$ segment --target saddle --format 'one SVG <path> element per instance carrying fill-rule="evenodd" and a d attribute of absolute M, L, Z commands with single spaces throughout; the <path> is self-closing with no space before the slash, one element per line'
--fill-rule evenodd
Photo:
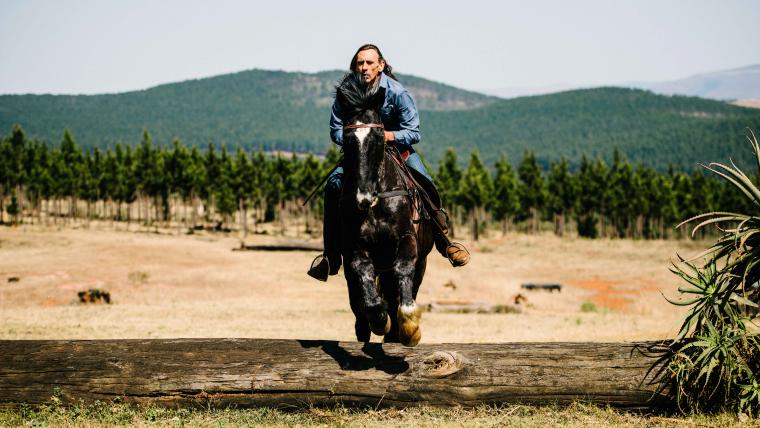
<path fill-rule="evenodd" d="M 412 215 L 416 231 L 421 220 L 429 220 L 433 227 L 433 236 L 436 250 L 449 260 L 452 266 L 462 266 L 468 263 L 470 256 L 469 252 L 462 244 L 450 241 L 447 236 L 449 220 L 448 214 L 441 206 L 440 196 L 432 181 L 416 170 L 407 166 L 405 162 L 409 155 L 408 151 L 400 152 L 395 146 L 387 146 L 386 151 L 387 155 L 391 157 L 392 163 L 403 179 L 404 183 L 404 189 L 395 189 L 374 195 L 378 199 L 387 197 L 402 196 L 409 196 L 412 202 Z M 327 256 L 327 233 L 325 239 L 325 252 L 314 259 L 308 272 L 309 275 L 321 281 L 326 281 L 329 275 L 337 274 L 341 262 L 339 254 L 332 263 Z M 325 176 L 321 182 L 304 201 L 304 205 L 308 202 L 336 168 L 342 165 L 342 160 Z"/>
<path fill-rule="evenodd" d="M 413 205 L 422 207 L 420 215 L 424 218 L 429 218 L 437 225 L 443 235 L 448 235 L 449 216 L 442 207 L 440 196 L 433 182 L 420 172 L 407 166 L 405 162 L 409 155 L 408 151 L 401 152 L 395 149 L 389 150 L 390 154 L 401 174 L 405 178 L 408 188 L 414 196 L 419 197 L 419 201 Z"/>
<path fill-rule="evenodd" d="M 448 259 L 452 266 L 462 266 L 468 263 L 470 258 L 470 252 L 460 243 L 451 241 L 448 237 L 449 216 L 442 207 L 440 196 L 434 184 L 420 172 L 407 166 L 404 160 L 408 157 L 408 152 L 399 152 L 395 147 L 390 151 L 395 164 L 403 176 L 408 180 L 412 195 L 420 200 L 413 205 L 421 207 L 422 217 L 431 220 L 430 224 L 434 225 L 433 232 L 435 246 L 439 253 Z"/>

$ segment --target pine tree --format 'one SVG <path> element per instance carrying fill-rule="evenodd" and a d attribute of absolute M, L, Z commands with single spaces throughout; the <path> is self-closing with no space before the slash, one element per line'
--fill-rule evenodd
<path fill-rule="evenodd" d="M 251 160 L 253 176 L 252 181 L 252 190 L 250 196 L 253 201 L 253 206 L 255 210 L 254 219 L 254 233 L 258 230 L 258 223 L 265 221 L 266 214 L 268 203 L 268 194 L 269 178 L 268 173 L 270 169 L 268 165 L 268 161 L 263 152 L 259 151 L 253 156 Z M 328 157 L 331 155 L 328 150 Z M 337 150 L 332 152 L 337 154 Z"/>
<path fill-rule="evenodd" d="M 600 226 L 602 224 L 601 215 L 603 204 L 603 197 L 605 190 L 605 182 L 607 174 L 607 167 L 603 160 L 590 161 L 583 155 L 577 177 L 578 189 L 578 195 L 576 207 L 576 220 L 578 235 L 582 237 L 595 238 L 599 236 Z"/>
<path fill-rule="evenodd" d="M 566 220 L 572 213 L 577 196 L 577 189 L 576 178 L 570 173 L 567 161 L 563 157 L 559 162 L 555 162 L 551 164 L 547 179 L 547 206 L 554 220 L 555 227 L 554 231 L 556 235 L 561 236 L 565 235 L 565 226 Z"/>
<path fill-rule="evenodd" d="M 189 178 L 189 192 L 192 205 L 191 218 L 191 227 L 190 232 L 194 232 L 197 227 L 197 217 L 201 198 L 204 198 L 206 193 L 207 173 L 206 167 L 208 159 L 203 156 L 195 145 L 190 151 L 190 156 L 188 162 L 188 170 L 187 174 Z"/>
<path fill-rule="evenodd" d="M 138 179 L 135 173 L 137 163 L 131 146 L 126 146 L 123 161 L 123 192 L 122 196 L 123 200 L 127 205 L 127 214 L 128 228 L 131 221 L 131 206 L 138 198 Z"/>
<path fill-rule="evenodd" d="M 449 232 L 453 238 L 455 235 L 456 223 L 453 219 L 458 218 L 459 208 L 459 191 L 463 173 L 459 165 L 456 153 L 453 149 L 448 149 L 444 154 L 443 158 L 439 163 L 438 171 L 434 178 L 442 201 L 442 206 L 450 211 L 452 219 Z"/>
<path fill-rule="evenodd" d="M 201 190 L 201 195 L 205 202 L 207 208 L 206 213 L 206 220 L 210 221 L 216 207 L 216 193 L 214 189 L 218 188 L 219 184 L 220 168 L 215 149 L 215 146 L 209 142 L 204 160 L 205 172 L 205 182 L 203 187 Z"/>
<path fill-rule="evenodd" d="M 539 231 L 540 214 L 544 207 L 546 202 L 546 187 L 542 172 L 533 153 L 526 150 L 523 158 L 518 167 L 518 174 L 520 181 L 519 191 L 520 199 L 520 204 L 523 210 L 527 210 L 531 221 L 531 230 L 534 234 Z"/>
<path fill-rule="evenodd" d="M 121 151 L 121 147 L 117 145 L 117 149 L 113 152 L 109 150 L 105 154 L 103 162 L 103 173 L 101 183 L 101 197 L 104 198 L 104 204 L 108 204 L 106 216 L 111 219 L 112 223 L 119 217 L 114 211 L 114 203 L 119 200 L 119 167 L 116 152 Z"/>
<path fill-rule="evenodd" d="M 297 199 L 300 205 L 305 198 L 320 182 L 323 177 L 321 173 L 322 168 L 319 162 L 313 155 L 309 154 L 299 165 L 298 171 L 296 173 L 296 187 L 301 190 L 302 194 Z M 309 221 L 317 202 L 313 199 L 304 206 L 305 225 L 306 233 L 311 233 L 311 227 Z"/>
<path fill-rule="evenodd" d="M 25 202 L 24 191 L 24 187 L 27 181 L 27 175 L 24 166 L 24 159 L 27 149 L 27 139 L 23 130 L 19 124 L 15 124 L 9 138 L 8 154 L 7 166 L 9 169 L 7 175 L 8 181 L 6 185 L 9 191 L 12 191 L 12 195 L 15 199 L 14 206 L 13 223 L 19 223 L 19 216 L 23 217 L 23 207 Z"/>
<path fill-rule="evenodd" d="M 26 168 L 28 172 L 28 177 L 27 195 L 33 203 L 34 208 L 38 221 L 42 221 L 42 208 L 43 201 L 51 199 L 51 184 L 48 145 L 42 142 L 36 141 L 30 147 L 28 151 Z"/>
<path fill-rule="evenodd" d="M 687 219 L 699 214 L 695 201 L 695 194 L 693 184 L 690 175 L 679 171 L 672 173 L 671 178 L 676 209 L 674 215 L 674 223 L 678 219 Z M 688 236 L 688 231 L 685 224 L 678 231 L 681 238 Z"/>
<path fill-rule="evenodd" d="M 76 143 L 72 134 L 69 129 L 65 129 L 63 139 L 60 146 L 60 157 L 58 160 L 58 168 L 59 176 L 57 179 L 60 186 L 60 196 L 69 199 L 69 207 L 68 214 L 69 218 L 73 218 L 77 215 L 78 194 L 80 178 L 79 174 L 82 170 L 83 156 L 81 149 Z"/>
<path fill-rule="evenodd" d="M 3 138 L 0 142 L 0 225 L 4 224 L 5 206 L 5 199 L 9 196 L 9 192 L 11 177 L 10 178 L 11 160 L 12 156 L 10 143 L 8 138 Z"/>
<path fill-rule="evenodd" d="M 245 246 L 245 240 L 248 233 L 248 215 L 249 201 L 253 190 L 254 180 L 255 180 L 253 166 L 249 160 L 245 151 L 239 147 L 235 157 L 234 164 L 233 191 L 238 202 L 238 209 L 240 216 L 241 229 L 243 233 L 241 240 L 241 247 Z"/>
<path fill-rule="evenodd" d="M 654 198 L 653 182 L 656 175 L 655 171 L 640 164 L 635 169 L 633 175 L 633 194 L 631 198 L 632 211 L 632 215 L 634 219 L 633 237 L 649 239 L 653 237 L 652 224 L 653 220 L 652 209 L 652 201 Z"/>
<path fill-rule="evenodd" d="M 493 193 L 493 186 L 490 175 L 488 171 L 483 164 L 477 151 L 472 151 L 469 163 L 462 180 L 459 192 L 460 201 L 463 207 L 467 210 L 472 221 L 472 239 L 478 241 L 480 233 L 480 224 L 484 219 L 484 210 L 490 209 Z"/>
<path fill-rule="evenodd" d="M 611 221 L 613 229 L 619 237 L 631 236 L 631 231 L 633 215 L 633 207 L 632 202 L 635 198 L 635 189 L 633 183 L 633 171 L 631 166 L 622 156 L 617 147 L 613 154 L 613 162 L 606 181 L 607 185 L 607 192 L 604 193 L 606 213 Z"/>
<path fill-rule="evenodd" d="M 506 156 L 502 155 L 495 165 L 495 176 L 493 182 L 494 190 L 493 205 L 492 212 L 493 210 L 494 219 L 502 223 L 502 234 L 506 234 L 514 218 L 518 213 L 520 209 L 520 203 L 518 191 L 518 182 L 515 173 Z"/>
<path fill-rule="evenodd" d="M 237 209 L 238 202 L 233 189 L 233 181 L 232 177 L 234 173 L 232 159 L 229 155 L 225 146 L 222 146 L 221 153 L 218 164 L 219 169 L 218 172 L 217 183 L 214 189 L 216 196 L 216 206 L 222 218 L 221 227 L 229 223 L 230 219 Z"/>

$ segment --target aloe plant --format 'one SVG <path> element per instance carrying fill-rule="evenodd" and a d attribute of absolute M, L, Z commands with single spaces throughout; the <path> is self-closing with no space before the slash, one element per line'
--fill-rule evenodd
<path fill-rule="evenodd" d="M 679 289 L 682 300 L 667 300 L 671 303 L 689 308 L 680 330 L 663 359 L 660 373 L 661 391 L 667 391 L 683 410 L 694 411 L 732 408 L 738 411 L 754 414 L 760 413 L 760 336 L 757 332 L 757 317 L 760 295 L 760 189 L 756 183 L 731 161 L 729 165 L 714 162 L 703 166 L 740 190 L 757 210 L 751 213 L 709 212 L 688 219 L 678 225 L 694 224 L 692 236 L 700 229 L 713 225 L 719 229 L 720 237 L 707 250 L 687 261 L 680 257 L 670 270 L 686 282 Z M 747 138 L 754 152 L 760 173 L 760 145 L 753 131 L 749 130 Z"/>

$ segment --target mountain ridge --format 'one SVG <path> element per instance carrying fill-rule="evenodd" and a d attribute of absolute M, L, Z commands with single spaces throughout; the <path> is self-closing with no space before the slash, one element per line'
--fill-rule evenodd
<path fill-rule="evenodd" d="M 657 95 L 643 90 L 612 87 L 572 90 L 554 94 L 522 97 L 505 100 L 408 75 L 398 77 L 411 92 L 419 107 L 423 140 L 418 149 L 434 163 L 448 147 L 461 151 L 479 150 L 488 163 L 504 153 L 516 161 L 525 149 L 532 149 L 540 160 L 548 162 L 564 157 L 576 164 L 583 155 L 609 157 L 616 146 L 630 159 L 663 168 L 669 164 L 684 165 L 726 159 L 739 149 L 745 127 L 760 128 L 760 111 L 699 98 Z M 253 149 L 324 153 L 331 144 L 327 127 L 335 85 L 344 72 L 331 70 L 315 73 L 302 73 L 255 69 L 211 77 L 164 84 L 142 90 L 115 94 L 83 95 L 0 95 L 0 128 L 10 130 L 14 123 L 20 123 L 30 137 L 58 143 L 65 127 L 71 129 L 80 144 L 86 147 L 107 147 L 119 142 L 136 144 L 143 129 L 149 129 L 157 144 L 168 145 L 176 137 L 187 144 L 204 146 L 210 142 Z M 652 151 L 657 148 L 665 152 L 665 157 Z"/>

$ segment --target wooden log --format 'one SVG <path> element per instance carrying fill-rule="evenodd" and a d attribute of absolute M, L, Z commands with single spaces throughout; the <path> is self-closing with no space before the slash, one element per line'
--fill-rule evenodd
<path fill-rule="evenodd" d="M 457 300 L 445 301 L 447 300 L 438 300 L 425 304 L 420 304 L 421 308 L 426 312 L 449 313 L 468 314 L 473 313 L 484 314 L 488 313 L 501 314 L 517 314 L 522 313 L 522 309 L 519 305 L 503 304 L 492 304 L 488 302 L 477 301 Z"/>
<path fill-rule="evenodd" d="M 654 397 L 649 370 L 655 358 L 646 352 L 655 343 L 512 343 L 490 344 L 431 344 L 410 348 L 394 344 L 362 343 L 313 340 L 225 339 L 171 339 L 165 340 L 0 341 L 0 407 L 47 403 L 55 394 L 63 403 L 120 400 L 132 403 L 171 406 L 256 406 L 299 407 L 337 404 L 379 407 L 425 405 L 446 406 L 452 405 L 473 406 L 484 403 L 567 403 L 576 400 L 633 408 L 645 408 L 660 402 L 662 397 Z"/>

